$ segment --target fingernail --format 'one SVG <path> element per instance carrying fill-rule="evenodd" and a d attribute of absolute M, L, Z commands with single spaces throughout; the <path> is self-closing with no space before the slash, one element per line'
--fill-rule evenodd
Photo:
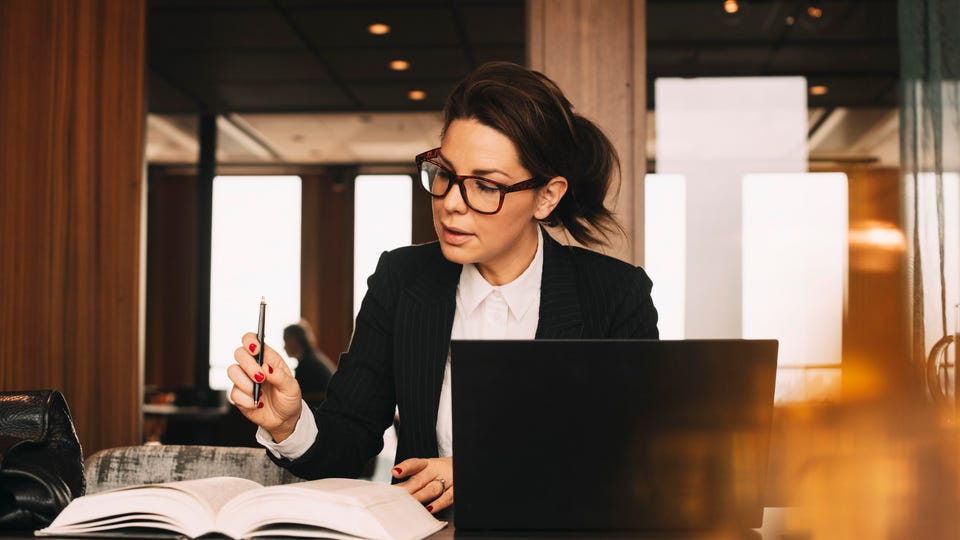
<path fill-rule="evenodd" d="M 256 345 L 255 343 L 251 343 L 249 346 L 249 349 L 251 353 L 254 353 L 256 350 Z"/>
<path fill-rule="evenodd" d="M 268 370 L 270 374 L 273 374 L 274 370 L 273 367 L 268 365 Z"/>
<path fill-rule="evenodd" d="M 398 474 L 402 474 L 402 469 L 398 467 L 395 467 L 393 470 Z"/>
<path fill-rule="evenodd" d="M 259 409 L 264 407 L 264 404 L 261 400 L 259 403 L 258 401 L 257 408 Z"/>
<path fill-rule="evenodd" d="M 254 375 L 254 380 L 259 383 L 261 383 L 265 380 L 265 376 L 260 372 L 259 372 Z"/>
<path fill-rule="evenodd" d="M 425 508 L 429 511 L 427 512 L 432 512 L 433 510 L 433 509 L 432 505 L 429 505 Z"/>

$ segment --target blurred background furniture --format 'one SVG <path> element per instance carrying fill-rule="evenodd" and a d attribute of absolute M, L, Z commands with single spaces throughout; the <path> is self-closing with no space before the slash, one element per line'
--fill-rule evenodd
<path fill-rule="evenodd" d="M 227 401 L 225 391 L 187 387 L 165 388 L 147 387 L 145 390 L 143 442 L 170 445 L 200 445 L 233 447 L 238 446 L 261 448 L 255 441 L 256 426 L 250 422 L 234 407 Z"/>
<path fill-rule="evenodd" d="M 149 445 L 118 447 L 101 450 L 90 456 L 85 463 L 86 493 L 90 494 L 130 485 L 188 480 L 219 476 L 232 476 L 246 478 L 264 485 L 275 485 L 301 481 L 297 477 L 270 461 L 263 448 L 231 447 L 192 445 Z"/>

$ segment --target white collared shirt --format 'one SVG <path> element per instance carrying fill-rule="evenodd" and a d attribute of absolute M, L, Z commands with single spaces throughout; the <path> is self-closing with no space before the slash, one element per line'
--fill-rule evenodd
<path fill-rule="evenodd" d="M 501 286 L 493 286 L 484 279 L 474 264 L 463 265 L 456 295 L 456 306 L 450 339 L 534 339 L 539 321 L 540 296 L 543 262 L 543 232 L 538 230 L 538 244 L 536 254 L 527 269 L 513 281 Z M 259 428 L 256 435 L 257 441 L 277 456 L 295 459 L 303 455 L 315 441 L 318 431 L 314 418 L 304 401 L 301 416 L 292 435 L 280 443 L 274 442 L 266 430 Z M 440 458 L 452 455 L 452 428 L 450 358 L 448 350 L 438 409 L 436 431 Z"/>
<path fill-rule="evenodd" d="M 538 233 L 538 247 L 534 258 L 524 272 L 510 283 L 500 286 L 493 286 L 484 279 L 474 264 L 463 265 L 456 296 L 456 307 L 450 339 L 534 339 L 538 325 L 543 261 L 543 244 L 542 233 Z M 453 451 L 452 430 L 450 359 L 448 351 L 439 403 L 436 431 L 440 457 L 451 456 Z"/>

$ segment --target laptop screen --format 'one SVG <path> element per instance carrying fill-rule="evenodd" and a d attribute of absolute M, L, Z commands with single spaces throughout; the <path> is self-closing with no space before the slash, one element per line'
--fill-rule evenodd
<path fill-rule="evenodd" d="M 776 369 L 777 342 L 772 340 L 587 340 L 453 341 L 451 347 L 454 471 L 456 490 L 454 517 L 456 529 L 545 530 L 688 530 L 761 526 Z"/>

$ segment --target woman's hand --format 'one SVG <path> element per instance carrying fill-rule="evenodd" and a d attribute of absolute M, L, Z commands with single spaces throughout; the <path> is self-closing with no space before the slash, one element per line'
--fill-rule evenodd
<path fill-rule="evenodd" d="M 261 344 L 257 340 L 256 334 L 248 333 L 243 336 L 243 346 L 237 349 L 234 354 L 237 364 L 229 366 L 227 373 L 234 385 L 230 394 L 231 399 L 244 416 L 254 423 L 268 431 L 276 442 L 280 442 L 288 437 L 293 432 L 301 413 L 301 389 L 285 361 L 267 345 L 264 351 L 262 367 L 256 363 L 255 356 Z M 253 386 L 255 381 L 261 384 L 260 403 L 253 403 Z"/>
<path fill-rule="evenodd" d="M 395 466 L 392 471 L 393 477 L 398 479 L 406 477 L 406 480 L 397 484 L 407 489 L 410 494 L 418 501 L 425 504 L 428 512 L 435 513 L 452 505 L 454 500 L 453 481 L 453 470 L 452 457 L 424 459 L 420 458 L 413 458 L 405 460 Z"/>

